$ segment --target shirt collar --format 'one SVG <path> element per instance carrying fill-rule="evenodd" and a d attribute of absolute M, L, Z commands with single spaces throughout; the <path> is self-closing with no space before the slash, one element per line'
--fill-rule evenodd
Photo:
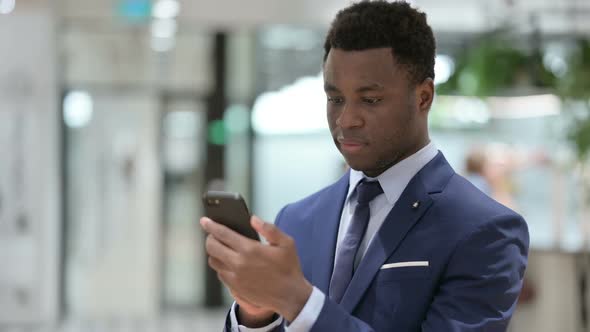
<path fill-rule="evenodd" d="M 431 142 L 414 154 L 397 163 L 375 178 L 368 177 L 361 171 L 351 169 L 349 177 L 349 188 L 347 196 L 347 201 L 351 197 L 355 190 L 358 183 L 365 178 L 370 181 L 378 180 L 389 203 L 393 205 L 397 201 L 412 178 L 429 162 L 437 155 L 438 150 L 433 142 Z"/>

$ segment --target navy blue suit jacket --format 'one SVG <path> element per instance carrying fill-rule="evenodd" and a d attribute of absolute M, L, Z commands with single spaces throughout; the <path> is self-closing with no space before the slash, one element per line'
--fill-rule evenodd
<path fill-rule="evenodd" d="M 527 226 L 522 217 L 488 197 L 455 172 L 440 152 L 410 182 L 371 243 L 339 305 L 327 297 L 312 331 L 393 331 L 398 332 L 421 331 L 435 332 L 468 331 L 505 331 L 515 308 L 526 266 L 529 242 Z M 338 229 L 342 210 L 348 190 L 349 175 L 347 174 L 336 183 L 300 201 L 284 207 L 277 217 L 276 224 L 285 232 L 294 238 L 305 277 L 327 295 L 333 267 Z M 421 266 L 380 269 L 383 264 L 428 260 L 429 266 Z M 420 202 L 418 208 L 412 207 L 416 201 Z"/>

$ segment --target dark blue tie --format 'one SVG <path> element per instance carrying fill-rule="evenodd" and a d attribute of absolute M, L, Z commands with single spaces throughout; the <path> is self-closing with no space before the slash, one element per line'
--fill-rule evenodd
<path fill-rule="evenodd" d="M 353 216 L 347 229 L 345 237 L 339 245 L 329 289 L 329 297 L 336 302 L 340 302 L 352 278 L 354 271 L 354 264 L 358 249 L 365 233 L 370 216 L 370 212 L 369 203 L 377 196 L 384 192 L 383 191 L 378 181 L 366 182 L 364 180 L 356 187 L 357 195 L 357 205 Z"/>

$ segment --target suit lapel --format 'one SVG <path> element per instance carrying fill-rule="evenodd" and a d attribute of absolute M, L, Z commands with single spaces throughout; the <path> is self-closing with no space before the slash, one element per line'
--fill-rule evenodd
<path fill-rule="evenodd" d="M 412 227 L 419 221 L 432 204 L 433 200 L 429 194 L 440 192 L 450 177 L 454 173 L 440 152 L 436 157 L 419 172 L 410 182 L 386 218 L 384 222 L 372 241 L 363 259 L 360 263 L 342 299 L 341 304 L 347 312 L 352 313 L 380 268 L 398 247 Z"/>
<path fill-rule="evenodd" d="M 314 254 L 312 272 L 312 284 L 319 288 L 324 294 L 328 294 L 329 284 L 333 268 L 336 244 L 341 215 L 348 190 L 349 176 L 348 171 L 339 181 L 325 191 L 319 199 L 321 201 L 318 206 L 325 208 L 317 212 L 317 218 L 313 225 L 312 240 L 312 245 L 314 248 Z"/>

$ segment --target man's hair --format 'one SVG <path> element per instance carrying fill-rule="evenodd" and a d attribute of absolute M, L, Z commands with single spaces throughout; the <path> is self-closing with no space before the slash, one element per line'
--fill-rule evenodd
<path fill-rule="evenodd" d="M 431 27 L 427 23 L 426 14 L 411 7 L 408 3 L 401 1 L 389 2 L 381 0 L 373 1 L 365 0 L 354 4 L 338 12 L 332 23 L 324 44 L 324 63 L 332 47 L 348 51 L 355 51 L 387 47 L 391 47 L 395 62 L 406 68 L 410 82 L 419 83 L 428 78 L 434 79 L 435 41 Z"/>

